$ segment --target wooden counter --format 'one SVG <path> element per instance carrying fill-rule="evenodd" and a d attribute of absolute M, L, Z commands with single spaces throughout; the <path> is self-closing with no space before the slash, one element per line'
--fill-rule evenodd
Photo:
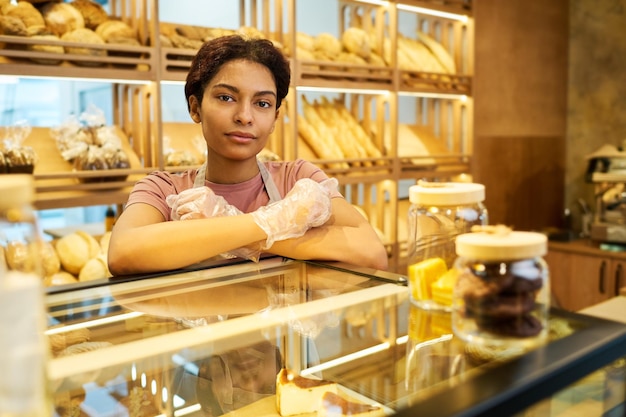
<path fill-rule="evenodd" d="M 626 278 L 624 277 L 626 265 L 626 251 L 618 251 L 603 249 L 599 242 L 595 242 L 588 239 L 582 239 L 569 242 L 562 242 L 550 241 L 548 247 L 549 251 L 545 258 L 550 268 L 552 295 L 554 303 L 558 306 L 571 311 L 578 311 L 587 307 L 597 304 L 626 292 Z"/>

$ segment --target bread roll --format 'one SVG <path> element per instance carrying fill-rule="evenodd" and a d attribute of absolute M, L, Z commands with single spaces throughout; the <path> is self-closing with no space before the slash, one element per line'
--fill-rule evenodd
<path fill-rule="evenodd" d="M 69 3 L 69 4 L 75 8 L 80 12 L 83 17 L 85 27 L 94 30 L 102 23 L 108 19 L 108 15 L 104 8 L 98 3 L 94 1 L 88 0 L 75 0 Z"/>
<path fill-rule="evenodd" d="M 111 231 L 107 231 L 101 236 L 99 241 L 100 247 L 100 253 L 106 255 L 108 252 L 109 243 L 111 235 Z"/>
<path fill-rule="evenodd" d="M 33 26 L 45 26 L 45 21 L 40 11 L 31 4 L 27 2 L 21 1 L 15 5 L 7 7 L 5 14 L 7 16 L 11 16 L 19 18 L 23 22 L 26 27 Z"/>
<path fill-rule="evenodd" d="M 61 267 L 60 260 L 56 251 L 53 246 L 50 242 L 41 242 L 39 251 L 41 255 L 41 259 L 45 276 L 51 276 L 59 272 Z"/>
<path fill-rule="evenodd" d="M 65 270 L 77 276 L 85 264 L 91 259 L 98 255 L 100 250 L 100 246 L 93 236 L 81 231 L 67 235 L 59 239 L 56 243 L 56 250 L 62 265 Z"/>
<path fill-rule="evenodd" d="M 79 28 L 63 34 L 61 38 L 63 41 L 76 42 L 87 44 L 94 44 L 96 45 L 105 44 L 104 40 L 91 29 L 83 28 Z M 103 49 L 99 49 L 84 47 L 65 47 L 66 53 L 73 54 L 78 54 L 96 56 L 107 56 L 107 51 Z M 75 65 L 96 66 L 103 64 L 97 61 L 74 61 Z"/>
<path fill-rule="evenodd" d="M 60 271 L 50 276 L 46 276 L 44 279 L 44 285 L 48 287 L 62 285 L 69 285 L 78 283 L 77 278 L 73 275 L 65 271 Z"/>
<path fill-rule="evenodd" d="M 23 21 L 19 18 L 14 16 L 8 16 L 0 15 L 0 35 L 19 36 L 27 36 L 27 30 L 26 26 Z"/>
<path fill-rule="evenodd" d="M 6 260 L 10 269 L 29 272 L 34 270 L 34 266 L 32 256 L 30 255 L 28 245 L 25 243 L 17 241 L 12 241 L 7 244 L 6 249 Z"/>
<path fill-rule="evenodd" d="M 66 33 L 79 29 L 85 28 L 85 24 L 84 19 L 80 11 L 68 3 L 56 2 L 51 2 L 44 4 L 41 8 L 41 13 L 48 29 L 54 34 L 61 37 Z"/>
<path fill-rule="evenodd" d="M 333 35 L 329 33 L 320 33 L 315 37 L 314 42 L 314 51 L 329 58 L 331 60 L 335 59 L 342 51 L 342 46 L 340 41 Z"/>
<path fill-rule="evenodd" d="M 111 275 L 108 269 L 106 257 L 102 255 L 99 255 L 87 261 L 86 263 L 80 271 L 77 279 L 81 282 L 99 279 L 107 278 Z"/>
<path fill-rule="evenodd" d="M 301 32 L 297 32 L 296 35 L 296 47 L 301 48 L 308 51 L 313 52 L 315 48 L 314 43 L 315 45 L 315 38 L 312 36 L 308 34 Z"/>
<path fill-rule="evenodd" d="M 55 65 L 60 64 L 63 60 L 63 55 L 65 51 L 63 47 L 59 45 L 52 45 L 45 42 L 51 40 L 56 41 L 60 40 L 58 36 L 50 34 L 48 35 L 34 35 L 29 37 L 32 39 L 38 39 L 42 40 L 42 44 L 31 44 L 27 45 L 27 50 L 35 52 L 45 52 L 50 53 L 59 54 L 59 59 L 49 58 L 31 57 L 30 59 L 34 62 L 47 65 Z"/>
<path fill-rule="evenodd" d="M 124 38 L 137 40 L 137 32 L 125 22 L 118 20 L 107 20 L 99 24 L 95 29 L 95 33 L 99 35 L 105 42 L 110 43 L 112 39 L 117 39 Z"/>

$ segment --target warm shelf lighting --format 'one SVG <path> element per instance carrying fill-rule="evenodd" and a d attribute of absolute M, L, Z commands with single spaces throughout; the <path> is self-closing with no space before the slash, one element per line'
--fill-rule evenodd
<path fill-rule="evenodd" d="M 361 358 L 389 349 L 391 346 L 389 342 L 384 342 L 364 349 L 317 365 L 302 370 L 301 375 L 305 376 L 314 374 L 355 360 Z M 407 343 L 408 339 L 408 335 L 401 336 L 396 339 L 396 344 L 399 345 Z"/>
<path fill-rule="evenodd" d="M 461 94 L 452 94 L 440 93 L 418 92 L 398 92 L 399 97 L 400 96 L 420 97 L 427 98 L 433 98 L 448 99 L 459 100 L 465 103 L 468 99 L 467 95 Z"/>
<path fill-rule="evenodd" d="M 397 4 L 397 9 L 415 13 L 419 14 L 423 14 L 455 20 L 465 23 L 468 21 L 468 16 L 464 15 L 434 10 L 421 7 L 414 6 L 403 4 Z"/>
<path fill-rule="evenodd" d="M 68 332 L 74 330 L 82 328 L 89 328 L 117 322 L 138 317 L 144 315 L 144 313 L 138 312 L 132 312 L 130 313 L 126 313 L 104 318 L 91 320 L 86 322 L 68 325 L 67 326 L 52 328 L 45 331 L 45 334 L 49 336 L 50 335 Z"/>
<path fill-rule="evenodd" d="M 46 76 L 33 76 L 21 75 L 15 78 L 24 79 L 48 80 L 59 81 L 69 81 L 92 82 L 112 83 L 119 84 L 148 85 L 152 82 L 151 81 L 145 80 L 112 79 L 102 78 L 82 78 L 68 77 Z M 6 77 L 0 77 L 0 84 L 3 83 L 2 79 Z"/>
<path fill-rule="evenodd" d="M 421 7 L 398 3 L 396 7 L 400 10 L 422 14 L 454 20 L 460 21 L 464 23 L 468 21 L 468 16 L 466 15 L 459 14 L 447 12 Z M 388 7 L 390 2 L 382 0 L 357 0 L 358 2 L 370 4 L 378 6 Z"/>
<path fill-rule="evenodd" d="M 368 89 L 346 88 L 340 88 L 318 87 L 313 87 L 299 86 L 295 89 L 300 92 L 303 91 L 309 92 L 338 93 L 368 94 L 381 95 L 387 95 L 390 93 L 389 90 Z"/>

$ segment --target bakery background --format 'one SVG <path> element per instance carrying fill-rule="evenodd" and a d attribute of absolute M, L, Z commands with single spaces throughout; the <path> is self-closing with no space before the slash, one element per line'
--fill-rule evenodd
<path fill-rule="evenodd" d="M 473 116 L 467 128 L 473 140 L 466 150 L 460 144 L 460 152 L 472 153 L 471 170 L 475 181 L 486 185 L 488 205 L 494 222 L 510 224 L 519 229 L 541 230 L 547 227 L 562 227 L 564 208 L 571 209 L 573 227 L 580 229 L 577 202 L 581 197 L 591 203 L 594 188 L 584 180 L 585 157 L 604 142 L 620 145 L 623 139 L 624 122 L 615 109 L 621 107 L 623 98 L 620 75 L 624 66 L 624 54 L 612 53 L 623 48 L 624 0 L 560 0 L 545 4 L 536 0 L 507 2 L 506 7 L 496 0 L 482 0 L 472 5 L 475 32 L 473 54 L 468 64 L 475 67 L 472 79 Z M 88 103 L 94 103 L 104 111 L 108 121 L 116 117 L 108 104 L 111 96 L 119 93 L 110 84 L 64 79 L 51 82 L 38 78 L 4 77 L 0 86 L 2 97 L 2 124 L 6 126 L 25 118 L 34 126 L 56 126 L 71 114 L 78 115 L 86 109 Z M 164 21 L 234 28 L 239 27 L 238 4 L 233 1 L 231 7 L 210 8 L 210 13 L 193 13 L 195 2 L 188 0 L 182 3 L 159 2 L 160 18 Z M 313 6 L 312 2 L 297 1 L 297 29 L 310 34 L 326 32 L 338 34 L 338 16 L 328 15 L 337 11 L 338 2 L 327 0 Z M 42 217 L 53 227 L 101 223 L 107 204 L 42 211 Z M 175 103 L 160 110 L 162 119 L 167 122 L 189 121 L 179 87 L 162 83 L 163 103 Z M 398 189 L 384 190 L 383 199 L 398 199 L 401 204 L 405 182 L 400 181 Z M 414 114 L 415 100 L 403 99 L 398 106 L 400 113 Z M 405 214 L 401 206 L 397 211 L 399 218 Z M 320 96 L 308 94 L 312 101 Z M 378 195 L 375 191 L 372 201 L 377 201 Z M 127 92 L 131 98 L 136 91 Z M 415 181 L 414 175 L 406 182 Z M 449 2 L 457 5 L 465 2 Z"/>

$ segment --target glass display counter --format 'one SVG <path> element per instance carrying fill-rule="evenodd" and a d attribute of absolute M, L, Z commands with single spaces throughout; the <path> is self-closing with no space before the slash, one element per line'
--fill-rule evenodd
<path fill-rule="evenodd" d="M 57 416 L 278 416 L 275 394 L 277 372 L 284 367 L 305 377 L 335 381 L 346 398 L 380 407 L 386 415 L 418 416 L 561 416 L 568 411 L 593 405 L 599 414 L 587 413 L 582 415 L 623 416 L 626 391 L 626 325 L 553 309 L 550 319 L 550 341 L 532 351 L 466 346 L 452 336 L 449 315 L 421 311 L 411 305 L 404 276 L 336 263 L 319 263 L 269 258 L 258 263 L 240 262 L 138 277 L 122 277 L 90 282 L 79 288 L 51 288 L 47 296 L 49 323 L 47 333 L 53 350 L 49 374 Z"/>

